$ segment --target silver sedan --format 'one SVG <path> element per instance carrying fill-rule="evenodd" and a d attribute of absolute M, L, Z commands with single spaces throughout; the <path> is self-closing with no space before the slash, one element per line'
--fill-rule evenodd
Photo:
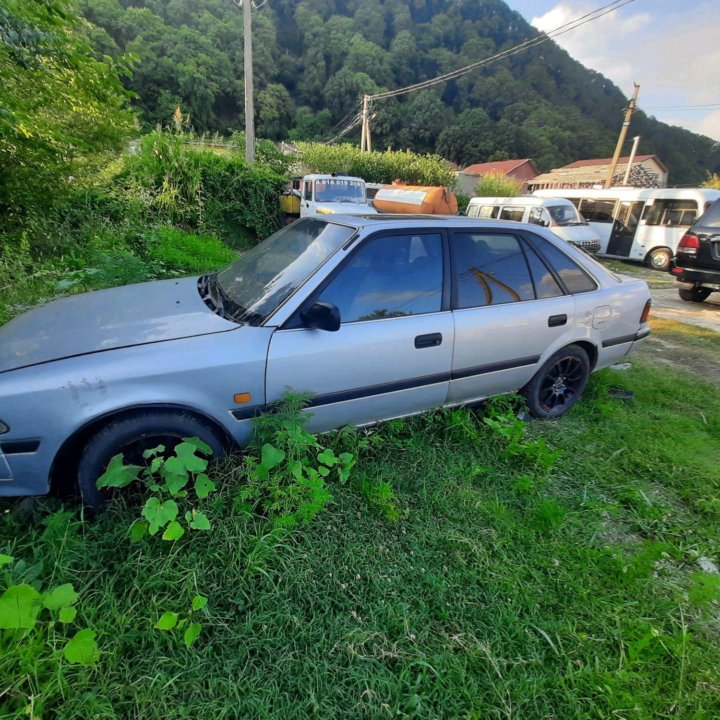
<path fill-rule="evenodd" d="M 67 297 L 28 312 L 0 328 L 0 496 L 44 494 L 64 474 L 77 481 L 85 502 L 95 506 L 103 501 L 94 484 L 112 456 L 188 436 L 200 436 L 217 454 L 248 444 L 254 416 L 269 409 L 290 390 L 311 393 L 309 430 L 319 432 L 347 425 L 363 425 L 522 390 L 535 417 L 556 417 L 570 409 L 582 393 L 590 373 L 617 362 L 648 334 L 649 290 L 643 281 L 615 275 L 582 252 L 539 226 L 459 217 L 369 215 L 303 219 L 277 232 L 222 271 L 197 278 L 159 281 Z"/>

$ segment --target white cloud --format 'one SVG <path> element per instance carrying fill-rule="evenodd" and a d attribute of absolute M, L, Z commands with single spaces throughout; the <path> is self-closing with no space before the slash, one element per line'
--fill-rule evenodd
<path fill-rule="evenodd" d="M 667 106 L 684 106 L 720 102 L 720 92 L 717 81 L 717 72 L 720 67 L 720 47 L 717 41 L 717 6 L 714 0 L 706 2 L 685 12 L 682 3 L 661 3 L 653 0 L 653 14 L 634 10 L 634 5 L 609 14 L 558 37 L 556 42 L 585 66 L 597 70 L 617 84 L 626 95 L 631 95 L 633 80 L 641 84 L 639 106 L 662 121 L 682 126 L 720 140 L 720 113 L 712 109 L 680 110 Z M 549 32 L 562 24 L 593 10 L 598 5 L 585 2 L 574 4 L 560 2 L 543 14 L 533 17 L 531 23 L 540 31 Z"/>

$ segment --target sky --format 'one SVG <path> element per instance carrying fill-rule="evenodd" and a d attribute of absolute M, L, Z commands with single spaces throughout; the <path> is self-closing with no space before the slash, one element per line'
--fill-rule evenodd
<path fill-rule="evenodd" d="M 556 42 L 578 61 L 610 78 L 630 98 L 634 80 L 641 85 L 638 104 L 645 112 L 668 124 L 677 125 L 720 141 L 720 2 L 716 0 L 636 0 L 630 4 L 557 38 Z M 539 30 L 548 32 L 566 22 L 607 4 L 609 0 L 506 0 L 507 4 L 522 15 Z M 689 108 L 698 105 L 715 105 L 715 107 Z"/>

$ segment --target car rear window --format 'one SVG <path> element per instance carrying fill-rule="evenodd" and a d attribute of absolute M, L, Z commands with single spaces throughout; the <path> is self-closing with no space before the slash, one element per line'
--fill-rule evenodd
<path fill-rule="evenodd" d="M 715 228 L 720 227 L 720 199 L 714 202 L 709 208 L 698 222 L 697 225 L 701 227 L 710 227 Z"/>

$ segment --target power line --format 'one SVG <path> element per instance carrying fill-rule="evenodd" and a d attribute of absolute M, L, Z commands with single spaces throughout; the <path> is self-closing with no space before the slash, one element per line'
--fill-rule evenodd
<path fill-rule="evenodd" d="M 635 1 L 633 0 L 616 0 L 610 3 L 561 25 L 549 32 L 523 42 L 513 47 L 489 57 L 466 66 L 425 81 L 394 90 L 367 96 L 370 101 L 392 97 L 427 88 L 432 86 L 461 76 L 479 67 L 516 54 L 530 48 L 544 43 L 556 37 L 597 19 Z"/>
<path fill-rule="evenodd" d="M 326 145 L 331 145 L 349 132 L 357 126 L 361 122 L 362 118 L 360 114 L 356 114 L 351 123 L 331 139 L 323 143 Z"/>

